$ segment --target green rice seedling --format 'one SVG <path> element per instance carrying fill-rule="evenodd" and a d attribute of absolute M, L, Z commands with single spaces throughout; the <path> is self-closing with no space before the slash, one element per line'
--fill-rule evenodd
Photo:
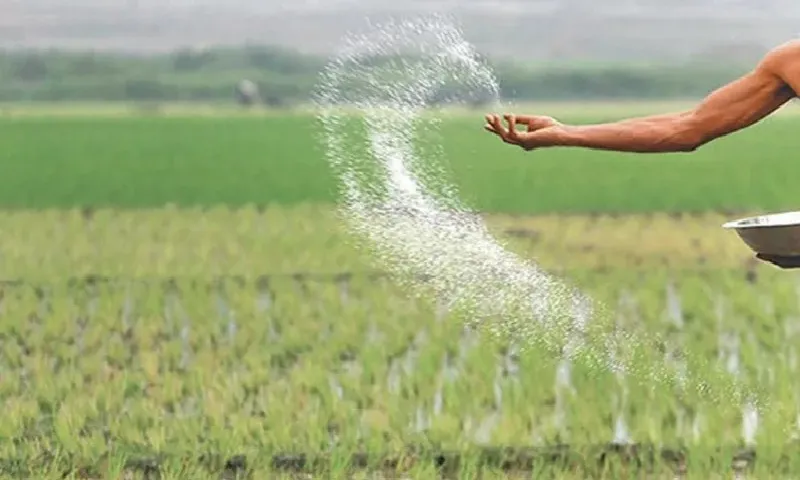
<path fill-rule="evenodd" d="M 8 413 L 0 423 L 0 458 L 22 459 L 37 478 L 87 466 L 103 473 L 114 459 L 166 458 L 165 471 L 204 478 L 209 468 L 197 457 L 245 455 L 253 475 L 268 470 L 273 453 L 297 452 L 336 456 L 336 467 L 319 467 L 317 474 L 361 475 L 349 460 L 358 451 L 381 457 L 404 451 L 410 444 L 469 456 L 482 448 L 552 446 L 562 442 L 579 451 L 610 442 L 622 428 L 631 441 L 688 451 L 687 476 L 731 475 L 731 457 L 752 440 L 759 451 L 752 475 L 795 471 L 783 453 L 792 440 L 797 417 L 796 362 L 792 360 L 798 308 L 795 278 L 783 271 L 739 265 L 729 241 L 703 225 L 707 220 L 634 217 L 591 221 L 588 217 L 519 219 L 520 225 L 541 230 L 540 246 L 518 244 L 521 250 L 537 248 L 555 266 L 590 232 L 594 248 L 609 253 L 606 269 L 596 269 L 589 253 L 576 253 L 563 274 L 610 308 L 595 332 L 609 331 L 617 322 L 639 334 L 638 360 L 677 369 L 681 358 L 667 356 L 673 348 L 704 361 L 696 364 L 720 398 L 715 402 L 698 393 L 679 394 L 673 382 L 617 376 L 579 360 L 568 363 L 518 334 L 496 339 L 482 329 L 468 330 L 464 315 L 448 312 L 431 299 L 415 297 L 387 277 L 377 278 L 358 269 L 359 253 L 339 243 L 325 216 L 330 210 L 214 211 L 213 226 L 192 226 L 202 215 L 179 211 L 119 212 L 95 217 L 89 227 L 79 216 L 44 214 L 3 214 L 0 224 L 24 227 L 27 222 L 63 241 L 57 248 L 46 241 L 13 236 L 0 238 L 0 251 L 22 252 L 8 260 L 23 281 L 3 285 L 0 300 L 0 397 Z M 638 232 L 670 231 L 670 225 L 698 238 L 721 245 L 721 253 L 709 253 L 706 265 L 694 264 L 692 247 L 677 236 L 647 239 L 648 256 L 639 266 L 602 239 L 604 230 L 626 229 L 619 241 L 634 249 Z M 769 403 L 746 434 L 745 405 L 726 397 L 725 372 L 736 357 L 743 380 L 762 391 Z M 541 474 L 565 479 L 639 474 L 635 467 L 616 460 L 603 469 L 588 461 L 583 465 L 536 466 Z M 502 472 L 473 454 L 453 475 L 526 476 L 526 472 Z M 434 475 L 435 467 L 422 459 L 393 473 L 398 477 Z M 143 224 L 138 238 L 112 237 L 116 226 Z M 72 265 L 110 277 L 70 281 Z M 224 253 L 215 254 L 227 227 L 238 228 Z M 180 252 L 178 231 L 190 231 L 193 245 Z M 265 224 L 270 226 L 269 248 L 256 242 Z M 287 259 L 302 249 L 295 277 Z M 37 261 L 36 250 L 57 261 L 55 266 Z M 225 262 L 237 255 L 249 256 L 229 268 Z M 651 269 L 662 255 L 673 263 Z M 375 476 L 382 473 L 377 460 L 369 465 Z M 40 225 L 52 221 L 61 226 L 50 231 Z M 105 245 L 91 247 L 92 234 Z"/>

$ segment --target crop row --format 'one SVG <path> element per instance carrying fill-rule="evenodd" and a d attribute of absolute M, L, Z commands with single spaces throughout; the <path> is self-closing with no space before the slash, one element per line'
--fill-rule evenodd
<path fill-rule="evenodd" d="M 36 280 L 95 275 L 117 277 L 172 277 L 228 275 L 258 276 L 266 274 L 356 272 L 379 270 L 383 267 L 355 247 L 354 240 L 331 207 L 298 206 L 289 207 L 226 209 L 159 209 L 136 211 L 96 210 L 0 212 L 0 278 Z M 550 269 L 570 272 L 602 268 L 638 270 L 740 268 L 752 263 L 752 254 L 734 234 L 719 227 L 733 215 L 706 214 L 676 218 L 663 214 L 620 216 L 552 216 L 518 217 L 503 215 L 485 215 L 489 228 L 513 251 Z"/>
<path fill-rule="evenodd" d="M 796 349 L 792 341 L 800 331 L 800 307 L 794 283 L 781 278 L 755 285 L 726 276 L 711 279 L 688 275 L 675 279 L 648 277 L 634 284 L 604 276 L 595 279 L 595 298 L 612 304 L 619 327 L 635 332 L 651 353 L 643 360 L 679 370 L 682 356 L 701 358 L 765 391 L 770 407 L 760 413 L 725 397 L 722 384 L 709 386 L 716 396 L 675 394 L 672 383 L 613 374 L 581 360 L 553 357 L 526 337 L 493 338 L 486 329 L 467 329 L 462 319 L 427 301 L 408 297 L 389 282 L 356 277 L 344 282 L 273 281 L 269 283 L 178 281 L 163 285 L 144 282 L 91 285 L 79 288 L 59 284 L 5 287 L 0 305 L 1 371 L 0 397 L 6 414 L 0 424 L 0 436 L 15 440 L 0 447 L 0 457 L 19 456 L 36 457 L 40 450 L 56 449 L 83 458 L 95 458 L 111 445 L 133 452 L 210 451 L 230 454 L 257 451 L 326 451 L 334 446 L 369 451 L 397 450 L 410 443 L 432 444 L 453 450 L 478 444 L 503 445 L 596 444 L 616 440 L 708 448 L 724 444 L 784 445 L 798 414 Z"/>
<path fill-rule="evenodd" d="M 350 479 L 489 478 L 519 479 L 548 477 L 561 479 L 600 478 L 617 478 L 646 473 L 648 478 L 683 479 L 688 475 L 720 476 L 723 471 L 733 471 L 738 479 L 748 472 L 777 474 L 775 470 L 761 468 L 754 450 L 731 451 L 717 450 L 705 458 L 691 455 L 684 451 L 647 445 L 607 444 L 576 449 L 566 445 L 535 448 L 513 448 L 493 447 L 475 448 L 468 451 L 445 451 L 412 446 L 397 452 L 333 452 L 326 454 L 282 453 L 248 458 L 243 455 L 227 457 L 216 454 L 173 456 L 105 456 L 92 464 L 63 455 L 42 455 L 39 460 L 44 467 L 34 468 L 19 459 L 0 461 L 0 471 L 15 477 L 35 475 L 39 478 L 124 478 L 167 479 L 194 478 L 230 480 L 240 478 L 315 478 L 319 476 Z M 788 452 L 783 455 L 780 472 L 794 471 Z"/>

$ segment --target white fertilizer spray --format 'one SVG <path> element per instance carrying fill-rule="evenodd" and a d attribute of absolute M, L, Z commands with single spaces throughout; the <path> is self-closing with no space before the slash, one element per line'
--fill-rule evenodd
<path fill-rule="evenodd" d="M 442 17 L 427 17 L 401 22 L 389 22 L 349 36 L 322 73 L 316 96 L 326 155 L 340 181 L 342 216 L 359 239 L 363 240 L 383 268 L 391 272 L 413 292 L 432 295 L 453 310 L 460 312 L 471 324 L 484 326 L 493 333 L 514 338 L 518 344 L 542 347 L 562 358 L 566 356 L 643 381 L 661 381 L 722 398 L 722 392 L 712 392 L 706 382 L 692 380 L 686 372 L 678 379 L 665 365 L 637 360 L 634 356 L 652 347 L 653 338 L 644 339 L 629 333 L 605 329 L 603 308 L 582 293 L 510 251 L 493 237 L 481 218 L 460 201 L 456 187 L 445 181 L 444 156 L 437 143 L 422 145 L 436 133 L 439 121 L 430 109 L 435 100 L 463 103 L 479 100 L 499 103 L 498 81 L 453 23 Z M 741 389 L 728 387 L 724 393 L 728 400 Z"/>

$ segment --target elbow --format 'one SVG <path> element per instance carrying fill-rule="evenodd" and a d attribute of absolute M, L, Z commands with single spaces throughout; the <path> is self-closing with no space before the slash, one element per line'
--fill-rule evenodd
<path fill-rule="evenodd" d="M 674 151 L 680 153 L 690 153 L 694 152 L 699 149 L 703 144 L 699 142 L 680 142 L 676 144 Z"/>
<path fill-rule="evenodd" d="M 684 153 L 692 153 L 696 151 L 701 147 L 708 142 L 697 140 L 693 140 L 691 141 L 687 141 L 679 144 L 678 149 L 677 147 L 677 152 Z"/>
<path fill-rule="evenodd" d="M 670 148 L 667 150 L 678 153 L 691 153 L 696 151 L 707 142 L 701 136 L 690 134 L 680 134 L 680 135 L 673 137 L 670 143 Z"/>

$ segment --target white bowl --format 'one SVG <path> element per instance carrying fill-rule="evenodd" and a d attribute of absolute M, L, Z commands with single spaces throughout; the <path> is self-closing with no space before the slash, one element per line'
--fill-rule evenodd
<path fill-rule="evenodd" d="M 782 256 L 800 256 L 800 211 L 785 212 L 745 218 L 725 223 L 723 228 L 736 230 L 739 236 L 755 253 Z"/>

